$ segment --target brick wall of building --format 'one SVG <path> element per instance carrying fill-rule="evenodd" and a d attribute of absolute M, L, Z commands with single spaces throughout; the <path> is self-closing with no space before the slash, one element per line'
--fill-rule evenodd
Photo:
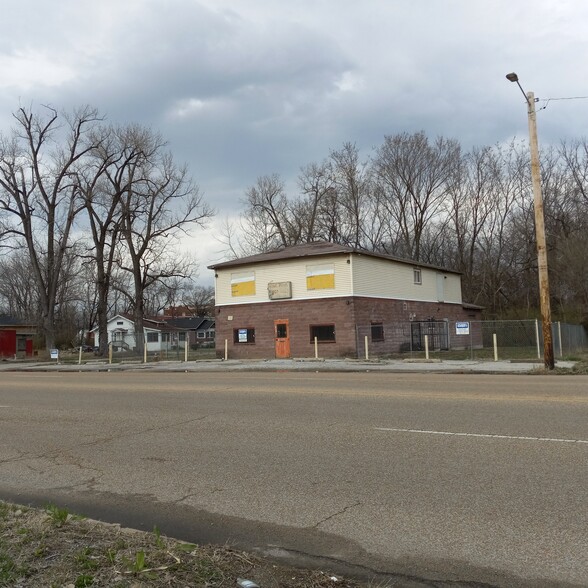
<path fill-rule="evenodd" d="M 363 345 L 364 337 L 367 336 L 370 352 L 375 355 L 396 354 L 409 351 L 414 340 L 411 325 L 418 322 L 437 321 L 449 321 L 451 329 L 456 321 L 481 321 L 481 310 L 465 309 L 461 304 L 457 304 L 380 299 L 356 297 L 354 301 L 359 350 L 361 356 L 364 352 Z M 466 337 L 464 345 L 472 342 L 477 345 L 481 345 L 481 334 L 480 325 L 473 326 L 472 338 Z M 381 323 L 383 327 L 383 340 L 376 341 L 372 340 L 371 326 L 375 323 Z M 431 348 L 435 347 L 437 343 L 455 345 L 455 339 L 449 332 L 449 339 L 445 337 L 441 340 L 437 341 L 434 335 L 429 336 Z M 426 323 L 422 329 L 426 331 Z"/>
<path fill-rule="evenodd" d="M 333 298 L 329 299 L 294 301 L 277 301 L 265 303 L 236 305 L 217 307 L 216 322 L 216 341 L 217 355 L 221 358 L 224 354 L 225 338 L 228 342 L 228 358 L 275 358 L 274 320 L 288 319 L 289 323 L 291 357 L 314 357 L 314 343 L 310 339 L 310 325 L 335 324 L 335 342 L 319 343 L 319 357 L 337 357 L 346 356 L 355 357 L 356 349 L 355 323 L 351 298 Z M 234 329 L 255 328 L 255 343 L 234 343 Z"/>
<path fill-rule="evenodd" d="M 398 353 L 406 338 L 405 327 L 410 321 L 441 320 L 480 320 L 480 311 L 465 310 L 460 304 L 435 303 L 356 297 L 344 297 L 325 299 L 296 301 L 292 300 L 216 307 L 216 341 L 217 355 L 223 358 L 225 339 L 228 343 L 228 359 L 250 358 L 254 359 L 275 357 L 274 320 L 287 319 L 289 323 L 291 357 L 314 357 L 314 343 L 311 339 L 310 326 L 335 324 L 335 342 L 319 343 L 319 357 L 358 357 L 358 339 L 362 354 L 363 336 L 358 337 L 356 324 L 362 334 L 364 328 L 369 335 L 369 325 L 374 322 L 384 322 L 392 332 L 381 342 L 373 343 L 376 353 Z M 255 329 L 255 343 L 234 343 L 234 333 L 235 329 Z M 394 329 L 400 330 L 394 334 Z"/>

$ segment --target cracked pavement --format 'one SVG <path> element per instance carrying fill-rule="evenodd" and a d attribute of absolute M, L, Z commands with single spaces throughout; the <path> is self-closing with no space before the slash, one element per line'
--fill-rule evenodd
<path fill-rule="evenodd" d="M 387 574 L 401 585 L 422 586 L 435 582 L 484 582 L 498 586 L 579 586 L 588 574 L 588 518 L 585 506 L 588 499 L 588 445 L 526 442 L 523 437 L 588 439 L 588 377 L 573 377 L 336 373 L 124 373 L 4 373 L 0 399 L 0 497 L 77 506 L 79 512 L 152 530 L 154 523 L 165 532 L 192 541 L 228 542 L 277 557 L 295 558 L 323 557 L 340 565 Z M 416 431 L 439 430 L 510 435 L 512 440 L 416 435 Z"/>

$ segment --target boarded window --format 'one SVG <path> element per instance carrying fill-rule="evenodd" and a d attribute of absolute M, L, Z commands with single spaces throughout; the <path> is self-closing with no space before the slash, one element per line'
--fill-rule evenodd
<path fill-rule="evenodd" d="M 316 336 L 317 342 L 335 342 L 335 325 L 331 324 L 327 325 L 310 325 L 310 342 L 313 343 Z"/>
<path fill-rule="evenodd" d="M 371 323 L 371 336 L 372 342 L 384 341 L 384 328 L 382 323 Z"/>
<path fill-rule="evenodd" d="M 231 274 L 231 296 L 235 297 L 240 296 L 248 296 L 255 295 L 256 291 L 255 284 L 255 273 L 251 270 L 246 272 L 237 272 Z"/>
<path fill-rule="evenodd" d="M 255 328 L 238 328 L 233 331 L 234 336 L 233 341 L 236 344 L 250 344 L 255 343 Z"/>
<path fill-rule="evenodd" d="M 330 289 L 335 289 L 335 279 L 334 264 L 318 264 L 316 265 L 308 265 L 306 268 L 307 290 Z"/>

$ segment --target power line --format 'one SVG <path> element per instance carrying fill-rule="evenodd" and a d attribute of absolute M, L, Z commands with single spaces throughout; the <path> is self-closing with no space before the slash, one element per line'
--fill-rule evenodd
<path fill-rule="evenodd" d="M 584 99 L 588 99 L 588 96 L 576 96 L 574 97 L 564 97 L 554 98 L 542 99 L 545 100 L 549 101 L 562 100 L 569 100 Z"/>
<path fill-rule="evenodd" d="M 559 97 L 553 98 L 541 99 L 541 102 L 545 102 L 544 107 L 543 105 L 540 109 L 539 107 L 538 110 L 542 110 L 546 109 L 550 101 L 572 100 L 581 100 L 588 99 L 588 96 L 575 96 L 573 97 Z"/>

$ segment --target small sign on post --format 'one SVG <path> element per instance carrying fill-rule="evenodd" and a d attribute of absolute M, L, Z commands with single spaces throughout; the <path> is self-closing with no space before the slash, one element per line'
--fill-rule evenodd
<path fill-rule="evenodd" d="M 50 358 L 53 359 L 58 360 L 59 358 L 59 350 L 57 349 L 51 349 L 50 352 Z"/>

